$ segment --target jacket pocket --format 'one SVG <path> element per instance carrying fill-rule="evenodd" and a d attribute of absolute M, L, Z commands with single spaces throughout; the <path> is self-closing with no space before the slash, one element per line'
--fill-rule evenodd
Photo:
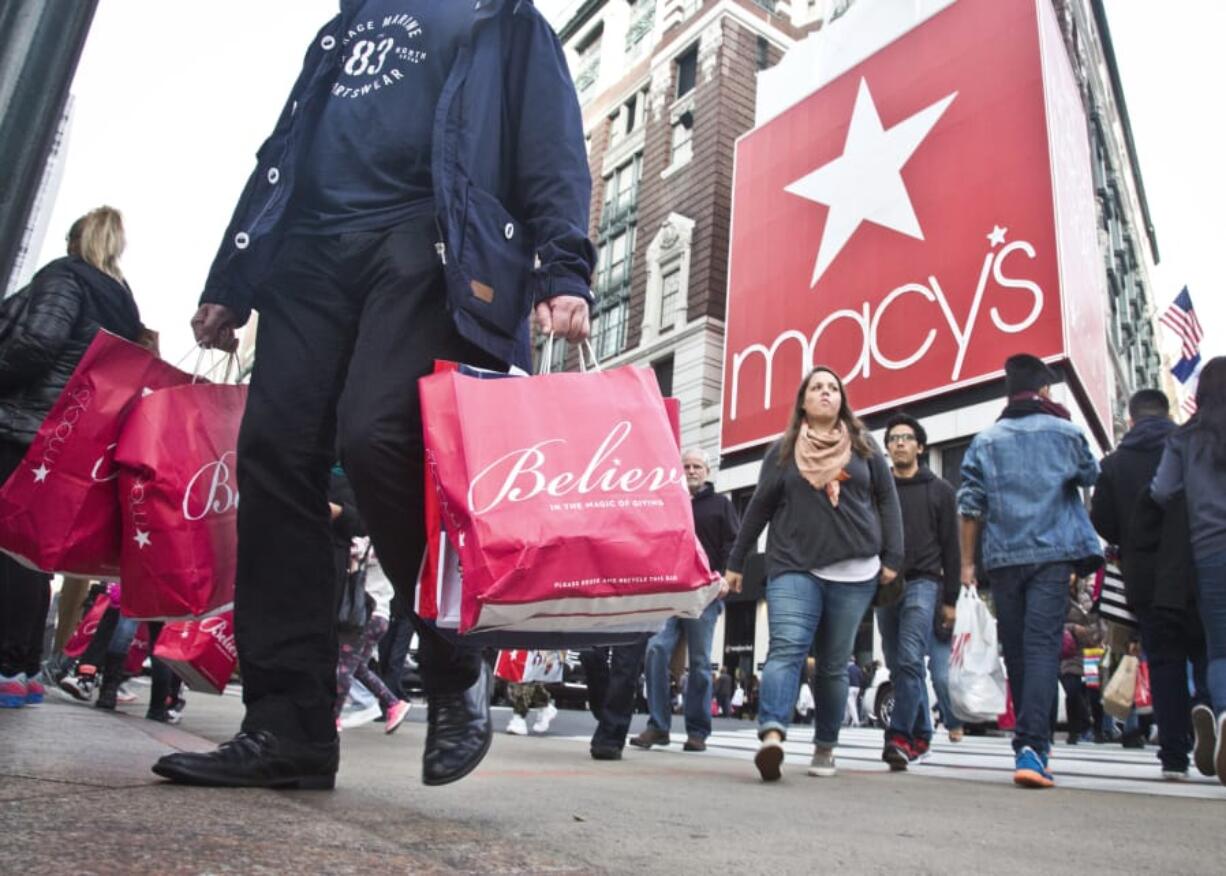
<path fill-rule="evenodd" d="M 528 317 L 530 305 L 526 287 L 534 255 L 525 227 L 505 209 L 497 198 L 470 183 L 468 187 L 459 262 L 468 286 L 459 304 L 466 311 L 507 336 L 514 336 Z"/>

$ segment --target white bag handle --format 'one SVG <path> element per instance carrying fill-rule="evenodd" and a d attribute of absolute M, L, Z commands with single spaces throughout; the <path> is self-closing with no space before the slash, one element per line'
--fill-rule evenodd
<path fill-rule="evenodd" d="M 582 373 L 590 371 L 597 372 L 601 371 L 601 367 L 589 340 L 585 339 L 578 347 L 579 368 Z M 547 336 L 541 352 L 540 360 L 538 364 L 538 374 L 545 375 L 552 373 L 552 357 L 555 334 L 551 331 Z"/>

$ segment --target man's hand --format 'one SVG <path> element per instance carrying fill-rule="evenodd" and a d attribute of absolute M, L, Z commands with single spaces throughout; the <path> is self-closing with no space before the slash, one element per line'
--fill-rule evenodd
<path fill-rule="evenodd" d="M 229 308 L 219 304 L 202 304 L 190 321 L 196 342 L 206 348 L 215 348 L 231 354 L 237 349 L 238 343 L 235 333 L 237 318 Z"/>
<path fill-rule="evenodd" d="M 956 606 L 943 604 L 941 607 L 941 617 L 942 625 L 948 627 L 952 628 L 956 621 Z"/>
<path fill-rule="evenodd" d="M 590 323 L 588 301 L 574 295 L 561 295 L 538 303 L 535 308 L 535 317 L 539 330 L 544 334 L 552 333 L 571 342 L 580 342 L 588 338 L 590 333 Z"/>
<path fill-rule="evenodd" d="M 898 574 L 897 571 L 883 565 L 880 572 L 880 580 L 883 585 L 889 585 L 896 579 Z"/>
<path fill-rule="evenodd" d="M 729 586 L 727 580 L 723 579 L 721 583 L 717 598 L 722 599 L 726 597 L 729 593 Z"/>
<path fill-rule="evenodd" d="M 961 571 L 961 582 L 964 587 L 977 588 L 976 571 L 974 564 L 963 563 Z"/>
<path fill-rule="evenodd" d="M 724 576 L 725 586 L 729 592 L 737 594 L 742 592 L 743 575 L 737 572 L 727 571 Z"/>
<path fill-rule="evenodd" d="M 343 513 L 343 509 L 341 505 L 335 503 L 329 502 L 330 518 L 333 521 L 337 520 Z"/>

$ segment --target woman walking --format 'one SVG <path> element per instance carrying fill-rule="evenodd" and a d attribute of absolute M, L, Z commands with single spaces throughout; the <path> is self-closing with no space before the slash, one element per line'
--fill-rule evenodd
<path fill-rule="evenodd" d="M 846 670 L 859 626 L 880 583 L 892 582 L 903 558 L 903 537 L 900 507 L 888 462 L 848 403 L 841 380 L 829 367 L 816 366 L 801 383 L 786 433 L 766 452 L 759 480 L 728 563 L 727 581 L 732 592 L 739 591 L 746 556 L 768 522 L 770 526 L 767 547 L 769 648 L 761 682 L 758 729 L 761 745 L 754 761 L 764 781 L 780 779 L 788 721 L 792 713 L 801 670 L 816 633 L 814 753 L 808 773 L 814 776 L 834 776 L 836 769 L 834 751 L 845 710 L 848 683 Z"/>
<path fill-rule="evenodd" d="M 1151 488 L 1152 496 L 1161 506 L 1178 500 L 1182 491 L 1186 502 L 1196 575 L 1197 600 L 1206 639 L 1208 663 L 1208 686 L 1212 709 L 1201 704 L 1191 710 L 1195 735 L 1194 760 L 1201 771 L 1214 773 L 1226 785 L 1226 356 L 1212 358 L 1202 369 L 1196 392 L 1197 415 L 1169 437 Z"/>

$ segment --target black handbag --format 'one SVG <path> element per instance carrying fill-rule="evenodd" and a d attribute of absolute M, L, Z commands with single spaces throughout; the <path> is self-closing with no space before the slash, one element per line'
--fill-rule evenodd
<path fill-rule="evenodd" d="M 370 553 L 370 546 L 368 545 L 356 569 L 347 574 L 342 593 L 338 610 L 337 627 L 340 633 L 359 633 L 364 629 L 369 618 L 369 609 L 365 588 L 368 560 Z"/>

